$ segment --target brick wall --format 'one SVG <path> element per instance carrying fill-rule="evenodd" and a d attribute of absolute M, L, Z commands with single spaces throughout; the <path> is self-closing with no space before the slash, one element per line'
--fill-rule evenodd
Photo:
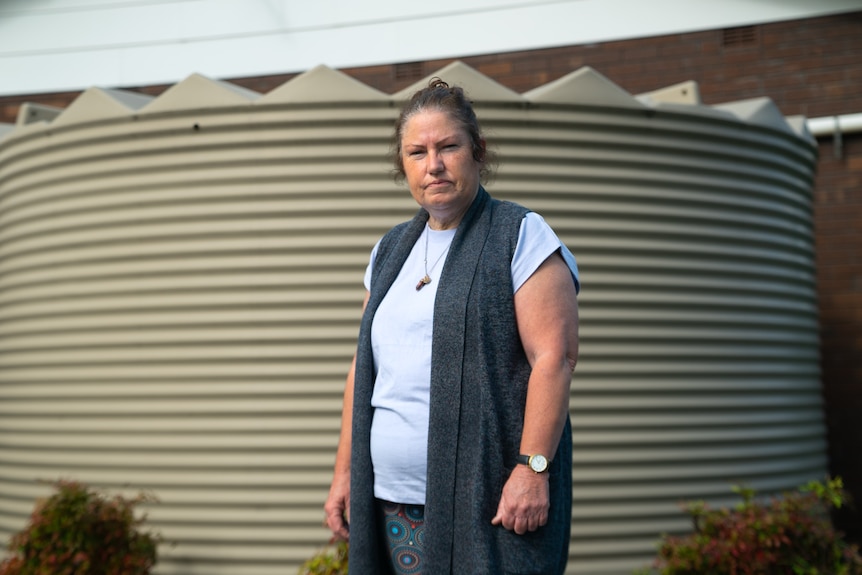
<path fill-rule="evenodd" d="M 568 47 L 460 58 L 466 63 L 519 93 L 556 79 L 583 66 L 591 66 L 630 93 L 639 94 L 688 80 L 698 81 L 704 104 L 716 104 L 768 95 L 786 116 L 804 115 L 810 118 L 862 112 L 862 11 L 848 14 L 755 26 Z M 814 208 L 822 339 L 822 367 L 832 475 L 842 475 L 861 509 L 840 515 L 839 524 L 856 543 L 862 541 L 862 457 L 859 450 L 862 445 L 862 133 L 845 136 L 840 156 L 836 155 L 831 138 L 822 138 L 814 201 Z M 345 69 L 346 73 L 384 92 L 393 93 L 449 63 L 451 59 Z M 78 93 L 62 93 L 31 96 L 0 97 L 0 122 L 14 123 L 20 104 L 28 101 L 64 108 Z M 292 74 L 231 80 L 264 94 L 296 75 Z M 157 96 L 167 86 L 131 88 Z"/>
<path fill-rule="evenodd" d="M 831 474 L 842 476 L 857 502 L 857 510 L 841 513 L 838 524 L 854 542 L 862 543 L 862 132 L 844 139 L 840 157 L 835 155 L 835 147 L 831 141 L 821 140 L 817 179 L 815 186 L 815 230 L 821 334 L 821 360 L 826 406 L 826 419 L 829 430 Z M 862 91 L 857 99 L 862 112 Z"/>

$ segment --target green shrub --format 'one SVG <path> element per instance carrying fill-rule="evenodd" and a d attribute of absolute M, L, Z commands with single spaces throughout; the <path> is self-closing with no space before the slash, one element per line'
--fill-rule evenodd
<path fill-rule="evenodd" d="M 76 482 L 62 481 L 55 484 L 56 492 L 49 498 L 37 503 L 26 528 L 12 537 L 9 547 L 11 555 L 0 564 L 0 575 L 148 575 L 157 560 L 157 536 L 137 531 L 144 519 L 135 519 L 134 510 L 138 504 L 154 499 L 143 494 L 129 500 L 117 495 L 109 499 Z"/>
<path fill-rule="evenodd" d="M 693 520 L 694 532 L 688 535 L 663 537 L 653 569 L 641 573 L 657 572 L 661 575 L 862 575 L 862 561 L 857 548 L 844 542 L 842 535 L 834 530 L 829 513 L 832 508 L 839 508 L 848 501 L 840 478 L 812 482 L 776 497 L 756 501 L 754 490 L 739 488 L 734 490 L 742 496 L 742 502 L 732 509 L 712 509 L 702 502 L 688 504 L 686 508 Z"/>
<path fill-rule="evenodd" d="M 298 575 L 347 575 L 348 571 L 348 551 L 349 549 L 347 541 L 338 541 L 321 550 L 303 564 L 299 570 Z"/>

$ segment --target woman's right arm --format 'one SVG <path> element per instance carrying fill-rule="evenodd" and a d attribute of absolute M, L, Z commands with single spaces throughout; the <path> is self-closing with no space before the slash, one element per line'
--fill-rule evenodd
<path fill-rule="evenodd" d="M 326 517 L 326 524 L 336 539 L 348 540 L 349 536 L 350 478 L 351 443 L 354 381 L 356 364 L 356 357 L 354 356 L 352 364 L 347 376 L 344 392 L 340 434 L 335 463 L 333 478 L 328 498 L 324 506 Z M 363 304 L 363 312 L 368 301 L 370 295 L 367 291 Z"/>

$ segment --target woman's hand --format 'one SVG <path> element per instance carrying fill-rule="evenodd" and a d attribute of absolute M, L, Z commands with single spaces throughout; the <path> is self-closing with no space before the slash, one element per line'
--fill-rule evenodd
<path fill-rule="evenodd" d="M 336 476 L 333 480 L 327 500 L 324 505 L 324 509 L 326 516 L 325 524 L 332 531 L 334 540 L 349 540 L 349 526 L 348 519 L 350 499 L 350 483 L 349 474 L 345 475 Z"/>
<path fill-rule="evenodd" d="M 535 473 L 526 466 L 522 465 L 517 465 L 504 486 L 500 502 L 495 516 L 492 520 L 492 525 L 499 525 L 520 535 L 536 530 L 547 523 L 550 505 L 549 498 L 549 477 L 547 473 Z"/>

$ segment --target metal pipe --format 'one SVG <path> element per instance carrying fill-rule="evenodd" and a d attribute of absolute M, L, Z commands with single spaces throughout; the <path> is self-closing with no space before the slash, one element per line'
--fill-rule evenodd
<path fill-rule="evenodd" d="M 807 126 L 812 135 L 816 137 L 833 135 L 840 132 L 844 134 L 862 131 L 862 113 L 856 113 L 837 116 L 830 116 L 818 118 L 812 118 L 807 120 Z"/>
<path fill-rule="evenodd" d="M 808 119 L 807 124 L 808 129 L 814 137 L 820 137 L 833 136 L 833 154 L 836 159 L 840 159 L 843 155 L 843 138 L 845 134 L 849 133 L 862 131 L 862 113 L 848 114 L 838 116 L 831 116 L 818 118 Z"/>

